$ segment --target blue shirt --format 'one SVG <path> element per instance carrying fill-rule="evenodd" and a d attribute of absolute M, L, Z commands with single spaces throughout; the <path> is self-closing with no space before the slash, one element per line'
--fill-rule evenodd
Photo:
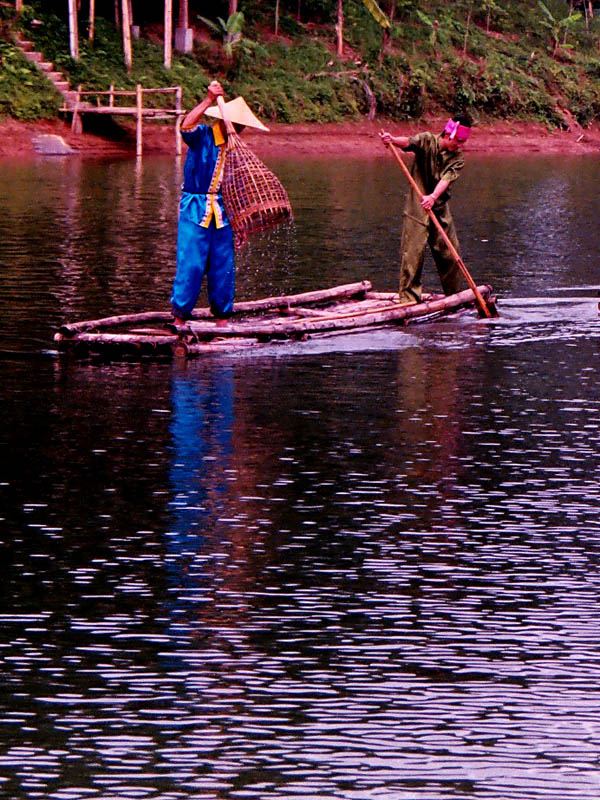
<path fill-rule="evenodd" d="M 212 126 L 200 125 L 192 129 L 181 131 L 182 138 L 189 147 L 184 166 L 183 192 L 179 209 L 183 211 L 202 227 L 208 227 L 214 215 L 217 227 L 222 227 L 229 224 L 225 213 L 220 186 L 220 179 L 225 157 L 225 148 L 216 144 Z"/>

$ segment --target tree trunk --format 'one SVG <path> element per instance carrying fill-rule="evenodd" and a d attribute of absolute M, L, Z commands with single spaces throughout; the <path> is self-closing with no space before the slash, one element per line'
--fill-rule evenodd
<path fill-rule="evenodd" d="M 390 28 L 382 28 L 382 42 L 378 62 L 381 67 L 382 62 L 389 48 L 391 41 L 391 25 Z M 393 23 L 395 14 L 396 0 L 391 0 L 388 15 L 391 23 Z"/>
<path fill-rule="evenodd" d="M 189 19 L 188 0 L 179 0 L 179 27 L 186 30 L 189 26 Z"/>
<path fill-rule="evenodd" d="M 238 7 L 238 0 L 229 0 L 229 16 L 230 16 L 235 13 L 237 13 Z"/>
<path fill-rule="evenodd" d="M 275 24 L 274 31 L 276 37 L 278 35 L 279 15 L 279 0 L 276 0 L 275 7 Z"/>
<path fill-rule="evenodd" d="M 122 31 L 123 45 L 124 61 L 128 75 L 131 71 L 132 65 L 131 31 L 131 23 L 129 17 L 129 9 L 128 0 L 122 0 L 121 14 L 122 18 Z"/>
<path fill-rule="evenodd" d="M 343 27 L 344 23 L 343 6 L 343 0 L 338 0 L 337 7 L 337 20 L 335 28 L 337 40 L 337 57 L 342 60 L 343 54 Z"/>
<path fill-rule="evenodd" d="M 69 15 L 70 53 L 71 57 L 77 62 L 79 58 L 78 33 L 78 24 L 76 0 L 69 0 Z"/>
<path fill-rule="evenodd" d="M 164 11 L 164 67 L 167 69 L 171 69 L 172 63 L 172 37 L 173 33 L 172 16 L 172 9 L 173 5 L 172 0 L 165 0 Z"/>
<path fill-rule="evenodd" d="M 472 13 L 473 7 L 473 0 L 471 0 L 468 11 L 466 23 L 466 27 L 464 40 L 463 51 L 463 59 L 466 58 L 467 52 L 467 48 L 469 32 Z"/>
<path fill-rule="evenodd" d="M 88 41 L 93 42 L 94 41 L 95 25 L 95 0 L 89 0 L 89 16 L 88 37 Z"/>
<path fill-rule="evenodd" d="M 117 32 L 120 28 L 120 19 L 119 0 L 114 0 L 115 25 Z"/>

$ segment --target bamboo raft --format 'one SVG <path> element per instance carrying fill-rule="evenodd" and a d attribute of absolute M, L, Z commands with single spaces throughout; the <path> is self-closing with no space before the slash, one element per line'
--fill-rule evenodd
<path fill-rule="evenodd" d="M 451 295 L 425 295 L 421 303 L 410 305 L 398 305 L 395 294 L 373 291 L 369 280 L 356 283 L 293 295 L 285 295 L 236 303 L 234 313 L 225 325 L 218 325 L 208 308 L 197 309 L 184 328 L 174 329 L 171 312 L 150 312 L 116 316 L 61 325 L 53 338 L 60 353 L 71 353 L 76 359 L 119 360 L 190 358 L 217 352 L 229 352 L 249 347 L 284 341 L 299 341 L 386 326 L 402 326 L 476 309 L 476 294 L 470 289 Z M 491 286 L 484 285 L 477 287 L 484 299 L 493 301 Z"/>

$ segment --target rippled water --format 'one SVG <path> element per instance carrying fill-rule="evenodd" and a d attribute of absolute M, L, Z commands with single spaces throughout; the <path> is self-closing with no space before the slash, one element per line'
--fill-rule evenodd
<path fill-rule="evenodd" d="M 171 365 L 71 365 L 52 355 L 52 327 L 61 321 L 165 306 L 172 274 L 179 167 L 170 160 L 148 159 L 143 164 L 52 161 L 0 166 L 0 394 L 4 421 L 0 431 L 0 542 L 3 591 L 0 603 L 0 796 L 4 798 L 190 800 L 288 798 L 401 800 L 591 798 L 600 795 L 600 658 L 597 621 L 600 613 L 600 428 L 597 236 L 599 164 L 594 159 L 472 160 L 454 198 L 465 259 L 478 279 L 495 285 L 502 317 L 489 323 L 470 316 L 396 331 L 383 330 Z M 369 278 L 381 289 L 395 288 L 401 182 L 383 161 L 276 163 L 296 208 L 296 230 L 253 246 L 240 261 L 239 294 L 247 298 Z"/>

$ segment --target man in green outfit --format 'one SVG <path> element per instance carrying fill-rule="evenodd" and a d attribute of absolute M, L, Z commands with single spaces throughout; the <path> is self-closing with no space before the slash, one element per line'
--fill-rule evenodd
<path fill-rule="evenodd" d="M 426 243 L 429 244 L 440 278 L 444 294 L 449 295 L 461 290 L 461 273 L 456 261 L 427 213 L 431 209 L 455 248 L 460 249 L 448 201 L 450 197 L 449 187 L 457 179 L 464 164 L 464 157 L 461 151 L 469 136 L 471 128 L 471 120 L 463 115 L 457 115 L 448 121 L 441 135 L 425 132 L 412 136 L 395 136 L 384 130 L 379 135 L 384 145 L 393 144 L 415 155 L 411 173 L 423 196 L 419 199 L 413 189 L 409 189 L 405 205 L 401 249 L 401 258 L 399 302 L 404 304 L 420 302 L 422 290 L 421 281 Z"/>

